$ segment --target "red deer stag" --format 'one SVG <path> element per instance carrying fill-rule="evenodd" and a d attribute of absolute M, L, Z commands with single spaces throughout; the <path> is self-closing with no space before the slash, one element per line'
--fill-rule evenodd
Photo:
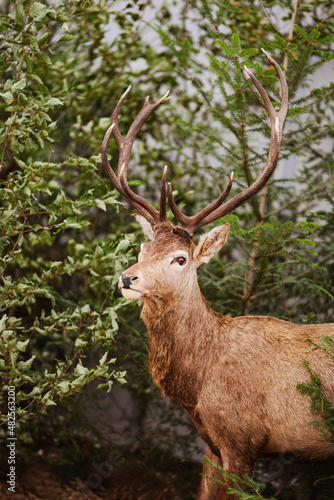
<path fill-rule="evenodd" d="M 119 286 L 125 299 L 143 299 L 142 317 L 150 335 L 150 369 L 153 379 L 160 387 L 164 395 L 179 401 L 187 411 L 194 426 L 206 443 L 206 455 L 228 472 L 241 476 L 245 474 L 252 475 L 254 464 L 259 457 L 279 452 L 292 452 L 302 459 L 318 459 L 334 456 L 334 446 L 322 436 L 319 430 L 308 424 L 317 418 L 310 410 L 310 399 L 297 391 L 297 384 L 309 379 L 302 361 L 307 360 L 311 368 L 319 374 L 328 398 L 334 402 L 334 365 L 324 353 L 315 349 L 306 339 L 316 340 L 323 335 L 334 336 L 334 324 L 301 326 L 270 317 L 252 316 L 230 318 L 212 310 L 202 295 L 197 282 L 196 268 L 216 254 L 225 243 L 230 226 L 226 223 L 201 236 L 197 247 L 193 241 L 193 232 L 227 214 L 253 197 L 263 188 L 271 176 L 278 161 L 283 125 L 288 106 L 288 90 L 285 77 L 280 67 L 265 51 L 264 53 L 278 73 L 281 87 L 281 109 L 276 112 L 265 90 L 255 77 L 245 68 L 261 96 L 271 122 L 271 143 L 267 161 L 262 173 L 252 185 L 223 204 L 231 188 L 233 176 L 220 196 L 196 215 L 188 217 L 179 210 L 173 198 L 171 183 L 166 187 L 166 167 L 162 179 L 159 212 L 146 200 L 132 191 L 127 182 L 127 169 L 133 143 L 141 127 L 158 106 L 169 99 L 167 92 L 156 104 L 149 104 L 148 97 L 125 137 L 119 132 L 118 117 L 130 88 L 122 96 L 112 115 L 112 124 L 105 136 L 102 146 L 102 160 L 104 168 L 113 186 L 139 213 L 137 217 L 145 234 L 151 241 L 142 245 L 137 264 L 124 271 L 119 280 Z M 107 157 L 107 144 L 112 131 L 119 149 L 118 176 L 113 172 Z M 214 499 L 219 489 L 215 482 L 202 476 L 197 499 Z M 166 218 L 166 195 L 175 218 L 181 225 L 174 226 Z M 217 474 L 204 463 L 203 472 L 215 478 Z M 223 487 L 217 496 L 227 498 Z"/>

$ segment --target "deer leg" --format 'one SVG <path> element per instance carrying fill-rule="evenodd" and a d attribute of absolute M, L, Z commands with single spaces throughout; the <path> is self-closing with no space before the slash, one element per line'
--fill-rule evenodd
<path fill-rule="evenodd" d="M 225 500 L 225 497 L 216 496 L 220 488 L 220 487 L 213 479 L 216 479 L 222 480 L 222 477 L 220 473 L 209 466 L 211 465 L 204 461 L 202 472 L 202 476 L 196 498 L 196 500 L 213 500 L 217 498 L 217 500 Z M 216 465 L 222 466 L 222 462 L 220 458 L 215 454 L 213 452 L 208 444 L 206 446 L 205 455 Z M 211 479 L 203 476 L 205 475 L 209 476 Z"/>
<path fill-rule="evenodd" d="M 230 457 L 225 453 L 221 453 L 223 467 L 225 472 L 230 473 L 241 478 L 245 475 L 252 477 L 253 475 L 253 469 L 255 465 L 256 458 L 251 457 L 251 451 L 250 449 L 247 458 L 243 456 L 236 456 Z M 239 500 L 235 495 L 228 494 L 226 490 L 228 486 L 235 486 L 232 480 L 226 478 L 225 480 L 226 486 L 222 486 L 216 499 L 217 500 Z M 244 491 L 248 491 L 248 487 L 241 486 Z"/>
<path fill-rule="evenodd" d="M 234 495 L 229 495 L 227 492 L 227 487 L 234 485 L 228 479 L 224 479 L 220 471 L 218 471 L 210 467 L 210 463 L 204 462 L 202 472 L 202 476 L 199 488 L 197 493 L 196 500 L 238 500 Z M 206 445 L 205 455 L 216 465 L 223 467 L 225 471 L 241 477 L 245 474 L 251 477 L 253 472 L 253 467 L 254 463 L 250 463 L 242 458 L 235 457 L 231 462 L 227 460 L 225 455 L 223 460 L 216 455 L 211 449 L 209 445 Z M 214 479 L 225 482 L 227 486 L 221 486 L 214 481 Z M 203 476 L 205 475 L 213 479 L 210 479 Z"/>

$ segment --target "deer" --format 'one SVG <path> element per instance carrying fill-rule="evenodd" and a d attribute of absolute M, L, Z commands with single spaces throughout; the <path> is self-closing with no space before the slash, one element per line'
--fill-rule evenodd
<path fill-rule="evenodd" d="M 146 325 L 150 339 L 150 372 L 154 382 L 159 386 L 164 396 L 180 403 L 187 412 L 194 427 L 206 444 L 205 454 L 214 464 L 239 477 L 252 476 L 257 459 L 279 453 L 292 453 L 300 459 L 316 460 L 334 457 L 334 444 L 317 429 L 309 424 L 322 417 L 311 412 L 310 398 L 297 390 L 297 385 L 308 380 L 304 359 L 320 378 L 327 398 L 334 402 L 334 366 L 328 355 L 315 347 L 315 343 L 323 336 L 334 336 L 334 324 L 299 325 L 272 317 L 256 316 L 227 317 L 211 308 L 202 294 L 197 281 L 197 268 L 211 259 L 225 245 L 230 227 L 228 222 L 200 235 L 197 246 L 193 240 L 194 232 L 230 213 L 259 193 L 271 177 L 278 162 L 284 122 L 288 108 L 288 88 L 285 76 L 278 63 L 263 49 L 264 54 L 278 74 L 280 85 L 280 110 L 276 111 L 265 89 L 246 66 L 245 70 L 258 92 L 270 120 L 271 130 L 269 152 L 263 171 L 251 185 L 227 201 L 233 182 L 233 172 L 227 186 L 215 200 L 194 216 L 187 216 L 179 210 L 173 196 L 172 184 L 167 181 L 167 166 L 163 172 L 160 191 L 160 206 L 158 210 L 148 201 L 134 192 L 128 185 L 127 172 L 133 143 L 142 126 L 158 107 L 170 99 L 169 92 L 152 105 L 147 98 L 125 137 L 121 135 L 118 124 L 119 113 L 131 87 L 121 97 L 112 114 L 111 124 L 104 137 L 101 150 L 102 164 L 112 185 L 127 203 L 137 211 L 136 217 L 149 241 L 142 244 L 137 262 L 122 273 L 118 284 L 122 294 L 128 300 L 142 299 L 141 317 Z M 229 479 L 220 487 L 215 480 L 222 479 L 218 469 L 205 461 L 196 500 L 236 498 L 228 493 Z M 117 176 L 109 163 L 107 149 L 111 132 L 114 136 L 119 152 Z M 169 206 L 178 224 L 174 225 L 167 218 L 167 197 Z"/>

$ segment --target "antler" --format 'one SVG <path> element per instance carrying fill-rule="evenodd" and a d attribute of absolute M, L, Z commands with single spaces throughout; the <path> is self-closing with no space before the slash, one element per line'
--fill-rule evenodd
<path fill-rule="evenodd" d="M 158 211 L 146 200 L 132 191 L 128 185 L 127 180 L 127 170 L 133 144 L 138 133 L 145 122 L 158 106 L 170 99 L 169 95 L 169 91 L 154 104 L 149 104 L 149 97 L 147 97 L 141 110 L 130 127 L 126 137 L 122 136 L 119 130 L 118 123 L 118 117 L 124 102 L 131 88 L 131 85 L 122 96 L 114 110 L 111 117 L 112 124 L 107 131 L 103 140 L 101 150 L 102 164 L 112 184 L 125 200 L 129 203 L 143 216 L 151 223 L 156 224 L 167 220 L 166 213 L 166 166 L 163 174 L 161 186 L 160 210 Z M 107 151 L 107 145 L 112 131 L 119 150 L 118 171 L 118 176 L 116 176 L 108 160 Z"/>
<path fill-rule="evenodd" d="M 279 157 L 280 145 L 282 137 L 282 130 L 288 107 L 288 88 L 284 73 L 276 62 L 267 52 L 262 49 L 264 54 L 277 71 L 281 87 L 281 109 L 277 114 L 264 88 L 252 73 L 245 67 L 246 71 L 256 87 L 263 101 L 264 106 L 268 113 L 271 124 L 271 138 L 269 152 L 266 164 L 260 176 L 252 185 L 223 204 L 231 189 L 233 181 L 233 173 L 232 171 L 228 185 L 219 197 L 196 215 L 189 217 L 183 214 L 178 208 L 173 197 L 171 183 L 168 183 L 167 192 L 169 204 L 174 216 L 181 224 L 182 228 L 192 235 L 194 231 L 230 213 L 253 197 L 265 186 L 275 169 Z M 160 206 L 159 212 L 146 200 L 132 191 L 128 185 L 127 178 L 128 165 L 134 140 L 142 126 L 158 106 L 170 99 L 169 91 L 154 104 L 149 104 L 149 96 L 145 101 L 143 107 L 130 127 L 126 137 L 121 136 L 118 125 L 118 117 L 124 102 L 131 88 L 131 85 L 122 96 L 112 114 L 112 123 L 105 135 L 101 148 L 102 164 L 112 184 L 125 200 L 129 203 L 152 224 L 157 224 L 167 221 L 166 210 L 166 178 L 167 166 L 164 170 L 161 183 Z M 118 176 L 116 176 L 108 160 L 107 153 L 107 146 L 112 131 L 119 149 Z"/>
<path fill-rule="evenodd" d="M 253 74 L 245 67 L 246 71 L 253 82 L 262 98 L 264 106 L 268 113 L 271 124 L 271 139 L 269 152 L 266 164 L 260 176 L 253 184 L 224 204 L 222 205 L 228 194 L 231 188 L 233 180 L 233 171 L 231 174 L 229 183 L 227 187 L 219 197 L 196 215 L 189 217 L 185 216 L 177 207 L 173 197 L 171 183 L 168 183 L 168 199 L 170 207 L 175 217 L 181 224 L 183 229 L 192 234 L 198 229 L 230 213 L 243 204 L 255 196 L 265 185 L 273 173 L 278 162 L 283 126 L 288 107 L 288 89 L 286 79 L 279 65 L 271 58 L 267 52 L 262 49 L 264 54 L 275 68 L 279 76 L 281 88 L 281 109 L 277 114 L 266 92 L 263 87 Z"/>

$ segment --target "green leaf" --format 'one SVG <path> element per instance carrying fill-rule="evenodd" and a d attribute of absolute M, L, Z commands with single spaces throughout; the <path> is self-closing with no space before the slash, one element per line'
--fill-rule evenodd
<path fill-rule="evenodd" d="M 55 213 L 51 213 L 49 218 L 48 225 L 51 226 L 56 222 L 58 217 L 57 216 Z"/>
<path fill-rule="evenodd" d="M 31 368 L 31 366 L 33 362 L 36 357 L 34 354 L 30 359 L 24 362 L 22 361 L 18 362 L 16 366 L 17 366 L 18 369 L 23 372 Z"/>
<path fill-rule="evenodd" d="M 38 75 L 34 74 L 31 74 L 29 75 L 30 79 L 31 79 L 37 82 L 42 85 L 44 85 L 44 84 L 42 80 Z"/>
<path fill-rule="evenodd" d="M 70 33 L 68 33 L 64 34 L 58 41 L 60 42 L 61 41 L 70 41 L 76 38 L 76 36 Z"/>
<path fill-rule="evenodd" d="M 26 95 L 22 93 L 19 93 L 18 98 L 18 102 L 23 105 L 27 105 L 28 103 L 28 99 Z"/>
<path fill-rule="evenodd" d="M 25 18 L 25 13 L 23 8 L 22 5 L 18 4 L 15 7 L 15 20 L 17 24 L 22 25 L 24 24 Z"/>
<path fill-rule="evenodd" d="M 104 365 L 105 362 L 107 358 L 108 352 L 105 352 L 104 354 L 99 361 L 99 365 L 101 366 Z"/>
<path fill-rule="evenodd" d="M 49 107 L 59 105 L 63 105 L 63 103 L 60 99 L 56 98 L 51 98 L 51 99 L 47 101 L 44 105 L 44 107 L 48 108 Z"/>
<path fill-rule="evenodd" d="M 95 201 L 97 206 L 104 211 L 106 211 L 106 205 L 104 201 L 98 198 L 96 198 Z"/>
<path fill-rule="evenodd" d="M 46 5 L 44 5 L 39 2 L 34 2 L 31 7 L 29 13 L 30 16 L 34 18 L 38 18 L 40 21 L 46 15 L 47 9 Z"/>
<path fill-rule="evenodd" d="M 4 93 L 0 93 L 0 97 L 1 95 L 5 101 L 7 105 L 9 105 L 13 102 L 14 98 L 12 93 L 8 91 L 9 92 Z"/>
<path fill-rule="evenodd" d="M 87 341 L 83 341 L 82 339 L 78 338 L 77 338 L 75 342 L 75 347 L 79 349 L 82 349 L 86 347 L 88 343 Z"/>
<path fill-rule="evenodd" d="M 240 55 L 241 57 L 246 58 L 251 58 L 258 54 L 258 49 L 254 48 L 249 48 L 251 49 L 246 49 L 241 52 Z"/>
<path fill-rule="evenodd" d="M 209 54 L 207 54 L 211 61 L 210 64 L 210 69 L 215 73 L 223 80 L 230 84 L 231 85 L 233 85 L 230 77 L 227 72 L 228 64 L 223 61 L 219 62 L 215 57 L 208 53 Z"/>
<path fill-rule="evenodd" d="M 47 54 L 37 53 L 35 56 L 38 61 L 44 64 L 51 65 L 52 63 L 50 58 Z"/>
<path fill-rule="evenodd" d="M 57 405 L 56 402 L 55 402 L 52 400 L 48 399 L 48 400 L 44 402 L 45 407 L 46 406 Z"/>
<path fill-rule="evenodd" d="M 61 224 L 56 225 L 56 226 L 60 232 L 60 230 L 69 229 L 80 229 L 86 227 L 90 225 L 90 221 L 79 221 L 78 222 L 77 217 L 70 217 L 64 220 Z"/>
<path fill-rule="evenodd" d="M 276 41 L 276 45 L 278 45 L 278 46 L 281 50 L 285 50 L 286 46 L 287 46 L 287 42 L 284 38 L 280 36 L 276 33 L 274 33 L 274 37 Z"/>
<path fill-rule="evenodd" d="M 14 84 L 13 85 L 11 89 L 13 93 L 23 90 L 26 86 L 26 78 L 23 78 Z"/>
<path fill-rule="evenodd" d="M 232 34 L 231 41 L 231 47 L 234 54 L 237 55 L 241 52 L 241 45 L 239 36 L 237 32 L 235 32 Z"/>
<path fill-rule="evenodd" d="M 61 395 L 64 395 L 68 393 L 70 389 L 70 385 L 68 381 L 63 381 L 59 383 L 57 387 L 58 391 Z"/>
<path fill-rule="evenodd" d="M 316 45 L 322 44 L 326 44 L 330 43 L 334 41 L 334 35 L 329 35 L 331 36 L 327 36 L 322 38 L 318 40 L 317 41 Z"/>
<path fill-rule="evenodd" d="M 90 313 L 91 312 L 91 308 L 90 308 L 89 304 L 84 305 L 81 309 L 81 313 L 85 315 Z"/>
<path fill-rule="evenodd" d="M 80 375 L 78 378 L 71 381 L 71 385 L 70 383 L 72 389 L 76 389 L 80 387 L 82 387 L 86 384 L 86 380 L 84 379 L 83 375 Z"/>
<path fill-rule="evenodd" d="M 127 372 L 125 371 L 121 371 L 123 372 L 116 373 L 115 376 L 117 380 L 119 383 L 123 384 L 127 383 L 127 380 L 125 378 Z"/>
<path fill-rule="evenodd" d="M 100 383 L 97 387 L 97 389 L 100 389 L 105 387 L 108 386 L 108 383 Z"/>
<path fill-rule="evenodd" d="M 225 61 L 219 62 L 212 54 L 208 53 L 207 54 L 210 59 L 210 69 L 219 75 L 221 75 L 222 74 L 224 69 L 228 67 L 227 64 L 228 63 L 223 62 Z"/>
<path fill-rule="evenodd" d="M 29 398 L 32 398 L 36 396 L 36 395 L 41 393 L 42 389 L 39 387 L 35 386 L 31 392 L 27 394 L 28 399 Z"/>
<path fill-rule="evenodd" d="M 127 238 L 123 238 L 125 239 L 120 240 L 115 250 L 115 252 L 116 254 L 122 252 L 128 248 L 129 246 L 129 240 Z"/>
<path fill-rule="evenodd" d="M 27 340 L 23 342 L 19 341 L 17 342 L 17 346 L 16 346 L 19 351 L 25 352 L 27 346 L 28 346 L 30 339 L 27 339 Z"/>
<path fill-rule="evenodd" d="M 76 371 L 78 375 L 86 375 L 88 370 L 86 367 L 82 366 L 82 364 L 78 363 L 75 368 Z"/>
<path fill-rule="evenodd" d="M 218 39 L 217 38 L 216 43 L 228 58 L 234 58 L 234 54 L 232 49 L 226 44 L 220 40 Z"/>
<path fill-rule="evenodd" d="M 39 39 L 38 42 L 38 46 L 40 47 L 46 43 L 51 34 L 50 32 L 48 32 L 44 33 Z"/>
<path fill-rule="evenodd" d="M 305 30 L 296 24 L 294 25 L 294 29 L 299 36 L 308 42 L 310 42 L 310 40 L 309 36 Z"/>

